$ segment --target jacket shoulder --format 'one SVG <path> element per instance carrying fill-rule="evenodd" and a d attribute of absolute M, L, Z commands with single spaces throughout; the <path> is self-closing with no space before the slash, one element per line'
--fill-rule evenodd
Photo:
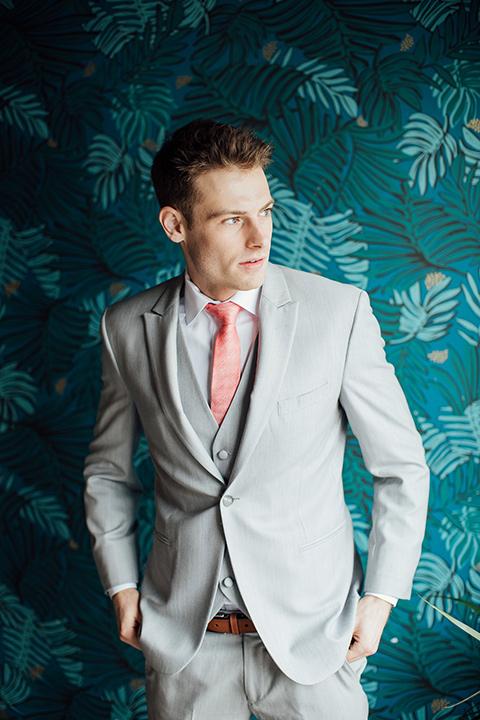
<path fill-rule="evenodd" d="M 353 285 L 333 280 L 317 274 L 298 270 L 278 265 L 271 266 L 282 273 L 293 297 L 310 299 L 314 301 L 315 298 L 330 299 L 334 302 L 338 301 L 357 304 L 364 291 Z"/>
<path fill-rule="evenodd" d="M 162 304 L 163 298 L 167 307 L 170 304 L 172 299 L 178 297 L 183 281 L 183 274 L 170 279 L 160 284 L 145 290 L 111 305 L 105 310 L 105 319 L 108 315 L 108 325 L 117 323 L 128 324 L 138 318 L 140 318 L 146 313 L 151 311 L 157 306 Z"/>

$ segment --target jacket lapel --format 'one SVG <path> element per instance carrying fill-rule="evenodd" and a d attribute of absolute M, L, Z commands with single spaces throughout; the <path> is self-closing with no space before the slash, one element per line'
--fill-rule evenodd
<path fill-rule="evenodd" d="M 284 276 L 280 268 L 269 264 L 266 275 L 260 303 L 260 319 L 258 361 L 256 375 L 243 435 L 231 475 L 230 483 L 238 476 L 250 457 L 262 433 L 277 397 L 278 391 L 287 367 L 297 323 L 298 301 L 292 301 Z"/>
<path fill-rule="evenodd" d="M 144 314 L 145 329 L 150 365 L 153 371 L 155 388 L 164 414 L 177 434 L 180 441 L 185 448 L 206 470 L 223 483 L 223 477 L 215 465 L 183 411 L 178 384 L 177 343 L 177 334 L 180 292 L 183 284 L 183 276 L 175 278 L 164 286 L 164 291 L 150 312 Z"/>

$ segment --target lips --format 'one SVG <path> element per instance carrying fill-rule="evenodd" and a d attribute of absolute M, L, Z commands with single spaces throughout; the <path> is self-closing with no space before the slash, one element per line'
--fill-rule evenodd
<path fill-rule="evenodd" d="M 245 266 L 255 267 L 258 266 L 263 263 L 264 259 L 265 258 L 257 258 L 259 259 L 255 259 L 246 261 L 239 263 L 240 265 Z"/>

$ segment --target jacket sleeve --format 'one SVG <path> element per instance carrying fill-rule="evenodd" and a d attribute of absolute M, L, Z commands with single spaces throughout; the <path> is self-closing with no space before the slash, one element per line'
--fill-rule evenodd
<path fill-rule="evenodd" d="M 378 324 L 372 313 L 367 293 L 361 292 L 349 340 L 340 399 L 354 433 L 358 439 L 366 467 L 373 476 L 374 486 L 374 498 L 365 587 L 366 592 L 385 594 L 400 598 L 409 598 L 414 574 L 419 558 L 424 534 L 428 501 L 429 475 L 421 439 L 416 429 L 404 395 L 395 376 L 393 367 L 387 362 Z"/>
<path fill-rule="evenodd" d="M 121 375 L 107 331 L 108 309 L 102 317 L 101 334 L 103 342 L 102 361 L 102 377 L 103 383 L 93 441 L 90 446 L 90 453 L 86 460 L 85 473 L 85 501 L 87 524 L 92 536 L 93 553 L 104 589 L 125 583 L 139 581 L 139 568 L 137 542 L 137 512 L 142 490 L 135 472 L 133 456 L 138 440 L 138 429 L 139 423 L 136 409 L 124 379 Z"/>

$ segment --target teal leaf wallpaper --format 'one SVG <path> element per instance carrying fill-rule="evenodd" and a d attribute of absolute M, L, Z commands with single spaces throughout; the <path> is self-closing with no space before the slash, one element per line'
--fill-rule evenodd
<path fill-rule="evenodd" d="M 200 115 L 236 124 L 245 123 L 276 146 L 269 178 L 275 202 L 273 261 L 363 287 L 369 294 L 384 335 L 388 359 L 394 364 L 422 438 L 432 476 L 427 532 L 410 602 L 401 601 L 390 617 L 379 651 L 369 662 L 362 679 L 374 720 L 480 719 L 480 696 L 455 705 L 480 689 L 480 645 L 421 600 L 418 595 L 479 630 L 480 624 L 480 495 L 480 0 L 42 0 L 0 0 L 0 519 L 0 718 L 41 720 L 146 720 L 142 654 L 119 641 L 110 601 L 103 594 L 92 559 L 83 508 L 83 463 L 92 435 L 101 383 L 99 321 L 106 306 L 182 272 L 182 256 L 162 233 L 148 173 L 153 157 L 168 132 Z M 346 497 L 354 522 L 356 543 L 363 561 L 366 555 L 373 490 L 356 441 L 349 433 L 344 469 Z M 143 438 L 134 458 L 144 493 L 139 512 L 139 552 L 143 564 L 149 552 L 154 519 L 152 470 Z"/>

